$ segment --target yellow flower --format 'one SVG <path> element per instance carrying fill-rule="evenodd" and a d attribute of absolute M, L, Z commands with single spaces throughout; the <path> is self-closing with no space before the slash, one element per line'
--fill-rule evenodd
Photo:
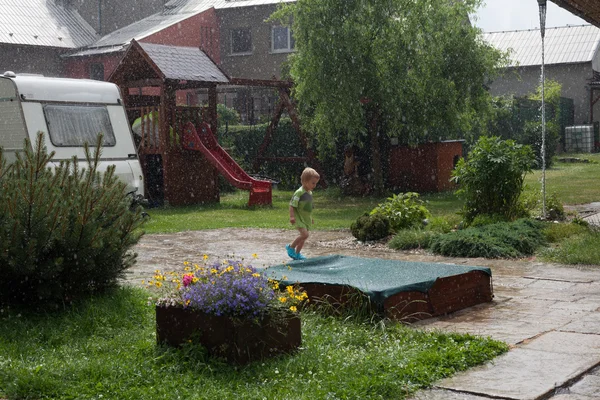
<path fill-rule="evenodd" d="M 203 260 L 205 261 L 210 257 L 206 254 L 203 255 Z"/>
<path fill-rule="evenodd" d="M 255 273 L 251 275 L 254 277 L 260 277 L 260 273 Z"/>
<path fill-rule="evenodd" d="M 282 303 L 288 302 L 287 301 L 287 297 L 281 296 L 283 297 L 279 297 L 279 301 Z"/>
<path fill-rule="evenodd" d="M 293 286 L 289 285 L 291 286 L 287 286 L 286 289 L 287 293 L 291 296 L 294 296 L 294 290 Z"/>
<path fill-rule="evenodd" d="M 297 312 L 297 307 L 295 306 L 290 306 L 290 307 L 289 309 L 293 312 Z"/>
<path fill-rule="evenodd" d="M 187 266 L 190 264 L 188 261 L 184 261 L 183 263 L 186 267 Z"/>
<path fill-rule="evenodd" d="M 255 253 L 254 254 L 253 252 L 252 257 L 256 259 L 258 258 L 258 255 Z"/>
<path fill-rule="evenodd" d="M 159 281 L 158 280 L 155 284 L 156 287 L 160 288 L 162 286 L 162 282 Z"/>

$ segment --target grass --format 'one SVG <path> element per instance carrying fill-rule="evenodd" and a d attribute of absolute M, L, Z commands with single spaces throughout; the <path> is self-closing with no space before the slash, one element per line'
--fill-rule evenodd
<path fill-rule="evenodd" d="M 600 201 L 600 191 L 598 185 L 598 176 L 600 176 L 600 153 L 589 153 L 587 154 L 576 154 L 562 155 L 558 158 L 565 157 L 573 157 L 590 160 L 590 163 L 575 163 L 555 162 L 552 168 L 546 170 L 546 194 L 556 193 L 559 199 L 565 204 L 576 205 Z M 526 176 L 525 183 L 529 190 L 541 192 L 542 170 L 537 170 Z"/>
<path fill-rule="evenodd" d="M 146 210 L 151 215 L 144 227 L 145 233 L 166 233 L 193 230 L 212 229 L 232 227 L 247 228 L 289 228 L 289 204 L 293 191 L 273 190 L 272 207 L 247 207 L 248 191 L 240 191 L 221 194 L 220 203 L 216 204 L 186 206 L 182 207 L 164 207 Z M 387 196 L 379 197 L 368 196 L 360 197 L 345 196 L 337 189 L 333 188 L 325 190 L 315 190 L 314 195 L 314 210 L 315 230 L 326 230 L 349 229 L 351 223 L 364 213 L 370 211 L 380 203 L 386 200 Z M 462 203 L 450 192 L 427 195 L 422 197 L 427 202 L 427 206 L 434 215 L 457 219 L 456 213 L 459 209 Z"/>
<path fill-rule="evenodd" d="M 231 193 L 223 193 L 219 204 L 199 205 L 180 207 L 165 207 L 148 210 L 150 217 L 144 228 L 147 233 L 166 233 L 190 230 L 213 229 L 230 227 L 275 228 L 289 228 L 289 204 L 293 191 L 273 190 L 272 207 L 247 207 L 248 191 L 238 191 Z M 338 229 L 347 229 L 354 220 L 363 213 L 372 209 L 385 198 L 365 197 L 343 197 L 338 189 L 317 190 L 314 194 L 314 208 L 315 229 L 325 230 Z"/>
<path fill-rule="evenodd" d="M 437 380 L 491 359 L 507 350 L 507 345 L 489 339 L 465 335 L 418 331 L 400 324 L 373 323 L 350 318 L 345 319 L 305 312 L 302 317 L 303 346 L 297 354 L 254 363 L 244 367 L 234 367 L 205 357 L 202 347 L 191 345 L 180 350 L 156 346 L 153 308 L 147 304 L 148 293 L 145 289 L 126 287 L 75 306 L 63 312 L 42 315 L 4 309 L 0 314 L 0 394 L 10 399 L 235 399 L 401 399 L 418 389 L 427 387 Z"/>

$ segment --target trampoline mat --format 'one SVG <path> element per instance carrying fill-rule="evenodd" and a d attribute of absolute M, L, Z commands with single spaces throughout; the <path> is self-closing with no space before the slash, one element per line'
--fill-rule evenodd
<path fill-rule="evenodd" d="M 401 292 L 410 292 L 415 291 L 425 293 L 432 287 L 438 278 L 464 274 L 474 271 L 481 271 L 491 277 L 491 269 L 486 267 L 474 267 L 440 263 L 417 262 L 333 255 L 317 257 L 270 267 L 267 270 L 268 276 L 279 281 L 281 285 L 306 284 L 341 285 L 353 287 L 368 295 L 376 304 L 381 304 L 389 297 Z"/>

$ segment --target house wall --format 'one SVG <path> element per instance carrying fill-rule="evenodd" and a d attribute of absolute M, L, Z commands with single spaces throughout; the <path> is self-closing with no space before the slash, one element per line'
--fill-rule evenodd
<path fill-rule="evenodd" d="M 162 9 L 166 1 L 164 0 L 137 0 L 133 1 L 119 0 L 70 0 L 72 5 L 77 9 L 79 13 L 100 35 L 104 35 L 158 12 Z"/>
<path fill-rule="evenodd" d="M 589 63 L 550 65 L 545 67 L 545 73 L 546 79 L 555 80 L 562 84 L 562 97 L 571 98 L 574 102 L 574 118 L 575 124 L 589 123 L 590 114 L 589 109 L 589 90 L 587 86 L 593 75 L 592 65 L 589 61 Z M 526 67 L 514 68 L 508 70 L 503 77 L 498 78 L 491 84 L 491 92 L 494 96 L 511 94 L 520 97 L 533 93 L 536 89 L 540 82 L 540 66 L 530 66 Z M 596 104 L 594 111 L 594 118 L 597 122 L 600 117 L 600 104 Z"/>
<path fill-rule="evenodd" d="M 281 66 L 290 53 L 271 53 L 271 27 L 278 24 L 264 22 L 276 9 L 276 5 L 267 5 L 258 7 L 251 7 L 229 8 L 217 10 L 220 25 L 221 37 L 220 47 L 221 61 L 221 67 L 231 77 L 263 79 L 281 78 Z M 231 30 L 236 28 L 251 28 L 252 53 L 248 55 L 231 55 Z"/>
<path fill-rule="evenodd" d="M 56 77 L 63 76 L 63 63 L 60 57 L 66 51 L 53 48 L 49 48 L 34 46 L 0 44 L 0 75 L 6 71 L 12 71 L 16 73 L 20 73 L 41 74 L 45 76 Z"/>
<path fill-rule="evenodd" d="M 90 79 L 91 64 L 100 63 L 104 64 L 104 80 L 106 81 L 121 59 L 124 53 L 122 52 L 109 54 L 85 57 L 81 57 L 67 58 L 65 61 L 64 72 L 69 78 L 86 79 Z"/>

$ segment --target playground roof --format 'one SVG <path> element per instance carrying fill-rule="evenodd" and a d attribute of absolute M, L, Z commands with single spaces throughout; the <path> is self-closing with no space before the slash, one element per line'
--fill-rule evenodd
<path fill-rule="evenodd" d="M 125 82 L 142 83 L 147 86 L 156 86 L 167 81 L 177 81 L 184 84 L 185 88 L 202 87 L 209 86 L 220 83 L 228 83 L 229 79 L 223 71 L 211 61 L 209 57 L 200 49 L 193 47 L 170 46 L 138 42 L 133 40 L 120 63 L 110 76 L 109 81 L 121 84 Z"/>

